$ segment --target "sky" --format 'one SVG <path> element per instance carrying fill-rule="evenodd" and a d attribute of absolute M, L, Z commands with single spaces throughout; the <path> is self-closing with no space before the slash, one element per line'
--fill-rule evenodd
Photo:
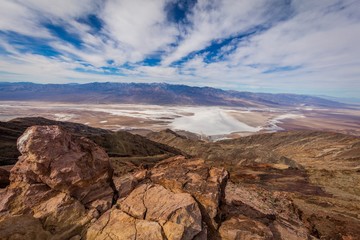
<path fill-rule="evenodd" d="M 346 97 L 360 97 L 360 0 L 355 0 L 102 0 L 0 0 L 0 82 L 70 83 L 107 82 L 161 82 L 194 86 L 207 86 L 242 91 L 284 93 L 292 93 Z"/>

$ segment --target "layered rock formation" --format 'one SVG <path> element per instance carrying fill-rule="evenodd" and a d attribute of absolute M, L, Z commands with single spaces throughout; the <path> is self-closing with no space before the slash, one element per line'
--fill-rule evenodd
<path fill-rule="evenodd" d="M 10 185 L 0 191 L 0 239 L 123 239 L 146 240 L 157 239 L 186 240 L 225 239 L 229 240 L 242 239 L 356 239 L 360 234 L 358 227 L 360 223 L 358 203 L 352 201 L 357 194 L 347 194 L 348 202 L 343 198 L 335 198 L 324 188 L 308 181 L 308 173 L 301 164 L 290 158 L 282 163 L 267 163 L 259 162 L 249 165 L 232 165 L 227 161 L 211 161 L 200 158 L 172 157 L 150 165 L 132 166 L 126 174 L 118 171 L 114 175 L 107 153 L 92 141 L 80 136 L 75 136 L 58 126 L 35 126 L 28 129 L 18 140 L 18 148 L 22 155 L 10 174 Z M 353 213 L 352 218 L 348 215 L 351 209 Z"/>
<path fill-rule="evenodd" d="M 0 168 L 0 188 L 4 188 L 6 187 L 10 184 L 10 180 L 9 179 L 10 175 L 9 171 Z"/>
<path fill-rule="evenodd" d="M 19 235 L 19 239 L 26 239 L 27 234 L 21 236 L 15 227 L 12 232 L 7 226 L 12 225 L 13 217 L 19 218 L 18 215 L 28 215 L 28 219 L 20 220 L 18 225 L 23 221 L 29 225 L 23 226 L 24 230 L 28 227 L 32 228 L 35 222 L 41 222 L 42 231 L 34 231 L 36 238 L 44 238 L 36 235 L 39 233 L 43 236 L 49 236 L 53 239 L 67 239 L 81 233 L 84 227 L 92 220 L 111 207 L 114 195 L 112 184 L 112 171 L 108 157 L 104 150 L 88 139 L 80 137 L 75 137 L 58 126 L 35 126 L 27 129 L 25 133 L 18 139 L 18 148 L 22 155 L 16 165 L 12 168 L 10 176 L 10 185 L 5 191 L 1 192 L 1 202 L 0 206 L 1 218 L 1 224 L 6 231 L 1 231 L 0 235 L 8 233 L 0 238 L 6 238 Z"/>
<path fill-rule="evenodd" d="M 19 138 L 17 143 L 19 151 L 22 155 L 16 165 L 12 168 L 10 180 L 15 183 L 25 183 L 30 184 L 37 183 L 41 183 L 45 184 L 54 190 L 65 193 L 77 199 L 87 207 L 93 204 L 103 203 L 105 208 L 110 208 L 114 192 L 110 185 L 112 174 L 108 157 L 105 151 L 97 145 L 86 138 L 81 138 L 75 137 L 57 126 L 35 126 L 30 128 Z"/>
<path fill-rule="evenodd" d="M 87 239 L 103 239 L 110 235 L 114 239 L 192 239 L 202 231 L 202 217 L 197 203 L 191 195 L 186 193 L 174 193 L 160 185 L 152 184 L 142 184 L 130 193 L 130 195 L 123 199 L 120 199 L 114 207 L 103 215 L 100 219 L 91 226 L 87 232 Z M 119 229 L 125 229 L 120 232 Z"/>
<path fill-rule="evenodd" d="M 176 147 L 188 154 L 205 159 L 205 164 L 213 166 L 221 166 L 229 171 L 230 179 L 243 194 L 239 194 L 243 199 L 241 205 L 248 210 L 248 206 L 254 207 L 253 201 L 256 207 L 263 206 L 257 201 L 262 198 L 269 199 L 265 201 L 267 208 L 282 210 L 282 205 L 278 209 L 274 203 L 281 203 L 285 196 L 291 200 L 293 207 L 298 213 L 300 219 L 313 236 L 324 239 L 356 239 L 360 234 L 359 228 L 360 224 L 360 183 L 360 138 L 348 135 L 328 132 L 310 131 L 302 131 L 282 132 L 267 134 L 260 134 L 237 139 L 214 142 L 198 141 L 181 136 L 169 130 L 157 133 L 152 133 L 148 135 L 150 139 L 156 141 Z M 294 236 L 289 233 L 285 233 L 283 229 L 278 228 L 277 233 Z M 283 194 L 269 201 L 271 196 L 279 193 Z M 256 213 L 247 211 L 249 216 Z M 246 198 L 246 196 L 252 196 L 251 200 Z M 244 214 L 242 210 L 239 214 Z"/>
<path fill-rule="evenodd" d="M 215 218 L 218 216 L 218 209 L 221 200 L 224 196 L 223 195 L 228 175 L 227 171 L 221 168 L 210 168 L 205 165 L 203 159 L 195 159 L 187 160 L 183 157 L 177 157 L 162 161 L 151 170 L 150 178 L 153 182 L 161 184 L 174 192 L 187 192 L 194 196 L 200 205 L 204 219 L 210 229 L 217 229 L 218 225 Z"/>

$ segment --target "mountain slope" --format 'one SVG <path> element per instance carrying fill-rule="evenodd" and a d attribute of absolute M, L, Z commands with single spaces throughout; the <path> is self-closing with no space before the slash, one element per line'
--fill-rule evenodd
<path fill-rule="evenodd" d="M 287 94 L 277 94 L 257 93 L 230 91 L 207 87 L 192 87 L 184 85 L 173 85 L 161 83 L 153 83 L 149 84 L 141 83 L 108 83 L 68 84 L 45 84 L 23 83 L 0 83 L 0 100 L 14 100 L 19 101 L 30 100 L 35 101 L 90 103 L 121 103 L 144 104 L 169 105 L 186 105 L 227 106 L 252 107 L 261 107 L 302 106 L 307 105 L 311 106 L 332 107 L 345 107 L 346 105 L 341 103 L 316 97 L 303 95 Z"/>
<path fill-rule="evenodd" d="M 326 169 L 333 170 L 360 169 L 360 138 L 354 136 L 337 133 L 314 131 L 294 131 L 270 133 L 259 134 L 235 139 L 212 142 L 200 141 L 189 139 L 170 130 L 150 133 L 147 136 L 150 140 L 165 144 L 179 149 L 192 156 L 201 157 L 210 161 L 219 161 L 241 165 L 247 165 L 255 163 L 279 163 L 287 165 L 290 167 L 303 167 L 311 169 Z M 325 161 L 328 165 L 323 165 Z"/>
<path fill-rule="evenodd" d="M 115 132 L 98 128 L 93 128 L 82 124 L 67 122 L 56 121 L 38 117 L 34 117 L 30 118 L 17 118 L 7 122 L 0 122 L 0 165 L 10 165 L 15 163 L 20 154 L 17 149 L 16 144 L 17 139 L 28 127 L 36 125 L 57 125 L 62 127 L 75 135 L 87 137 L 104 148 L 110 157 L 144 157 L 160 155 L 172 156 L 173 155 L 180 154 L 180 151 L 162 144 L 154 142 L 138 135 L 134 135 L 130 133 L 121 131 Z"/>
<path fill-rule="evenodd" d="M 48 206 L 47 211 L 55 213 L 54 222 L 48 225 L 48 213 L 44 214 L 38 224 L 46 229 L 65 224 L 62 218 L 56 215 L 58 207 L 47 203 L 56 199 L 64 206 L 76 206 L 66 198 L 53 195 L 49 198 L 48 185 L 36 182 L 37 179 L 54 179 L 42 162 L 46 156 L 48 162 L 59 162 L 55 166 L 61 169 L 52 169 L 54 174 L 60 174 L 66 182 L 69 174 L 61 175 L 70 168 L 60 158 L 52 157 L 53 152 L 61 152 L 76 165 L 84 163 L 75 159 L 85 157 L 89 163 L 80 168 L 72 168 L 72 175 L 77 177 L 76 170 L 86 175 L 86 167 L 100 166 L 89 164 L 95 159 L 109 160 L 106 154 L 99 154 L 97 158 L 88 153 L 94 150 L 102 152 L 94 143 L 89 144 L 82 136 L 87 136 L 105 148 L 110 157 L 110 172 L 114 172 L 111 186 L 116 188 L 117 193 L 114 198 L 130 196 L 127 200 L 112 201 L 115 205 L 98 219 L 93 227 L 96 234 L 99 228 L 109 232 L 126 229 L 127 223 L 137 221 L 131 218 L 121 219 L 117 213 L 131 209 L 143 209 L 139 216 L 147 216 L 146 211 L 157 213 L 174 206 L 173 201 L 167 205 L 163 202 L 173 198 L 167 195 L 189 193 L 192 200 L 189 214 L 194 212 L 194 204 L 200 206 L 197 212 L 198 226 L 198 232 L 206 225 L 208 239 L 234 239 L 226 236 L 232 232 L 239 233 L 265 234 L 270 239 L 353 239 L 360 234 L 360 185 L 360 138 L 343 134 L 315 131 L 295 131 L 253 135 L 236 139 L 213 142 L 200 141 L 189 134 L 181 135 L 170 130 L 148 134 L 150 140 L 124 132 L 117 133 L 73 123 L 52 121 L 42 118 L 24 118 L 0 123 L 0 140 L 10 146 L 15 146 L 17 136 L 29 125 L 61 125 L 49 127 L 33 127 L 40 132 L 32 136 L 31 152 L 22 149 L 23 156 L 12 171 L 10 179 L 11 186 L 6 189 L 0 189 L 0 194 L 5 204 L 0 209 L 12 209 L 14 216 L 18 216 L 18 210 L 30 203 L 34 203 L 34 212 L 39 211 L 38 206 Z M 13 223 L 11 214 L 0 212 L 0 229 L 12 229 Z M 75 134 L 74 138 L 65 137 L 55 140 L 51 135 L 55 131 L 45 131 L 43 136 L 41 129 L 58 129 L 65 132 L 63 136 Z M 67 149 L 69 139 L 73 139 L 76 146 L 89 146 L 90 149 L 75 147 L 70 155 Z M 15 186 L 24 186 L 23 179 L 35 179 L 29 182 L 27 188 L 14 191 Z M 141 203 L 148 201 L 150 196 L 154 197 L 149 208 L 141 207 Z M 71 207 L 67 216 L 78 218 L 77 211 L 73 211 Z M 179 216 L 174 212 L 175 219 L 182 219 L 188 212 L 181 211 Z M 166 157 L 182 153 L 194 156 L 189 158 L 179 156 L 168 158 Z M 102 196 L 101 192 L 107 189 L 97 188 L 94 196 Z M 88 189 L 98 182 L 86 182 Z M 5 170 L 3 177 L 9 179 L 8 174 Z M 21 218 L 14 221 L 22 225 Z M 112 230 L 113 223 L 119 224 Z M 0 149 L 0 153 L 4 154 L 6 150 Z M 33 176 L 40 173 L 42 178 Z M 37 171 L 28 171 L 34 167 Z M 0 231 L 0 236 L 6 231 Z M 59 149 L 52 148 L 59 145 Z M 166 190 L 169 194 L 163 195 Z"/>
<path fill-rule="evenodd" d="M 346 236 L 353 234 L 358 235 L 358 227 L 360 223 L 360 184 L 360 138 L 343 134 L 314 131 L 296 131 L 254 135 L 237 139 L 214 142 L 196 141 L 167 130 L 161 132 L 148 134 L 149 139 L 173 146 L 189 154 L 206 159 L 206 164 L 215 167 L 223 167 L 229 171 L 230 179 L 236 186 L 240 186 L 244 189 L 238 192 L 240 197 L 233 200 L 243 209 L 236 213 L 248 216 L 256 216 L 254 209 L 248 209 L 248 203 L 254 204 L 260 200 L 251 194 L 261 194 L 264 200 L 270 200 L 267 196 L 262 195 L 264 189 L 274 194 L 287 193 L 292 200 L 293 206 L 299 214 L 301 219 L 311 231 L 312 235 L 320 239 L 354 239 Z M 231 196 L 236 190 L 230 189 L 226 196 Z M 292 236 L 287 239 L 305 239 Z"/>

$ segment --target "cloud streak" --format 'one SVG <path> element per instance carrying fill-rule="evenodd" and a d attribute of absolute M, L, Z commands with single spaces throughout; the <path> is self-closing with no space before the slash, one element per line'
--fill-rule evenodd
<path fill-rule="evenodd" d="M 314 1 L 292 0 L 256 0 L 252 1 L 238 0 L 196 1 L 156 0 L 152 1 L 142 0 L 112 0 L 102 1 L 88 0 L 51 2 L 44 0 L 3 0 L 0 12 L 0 81 L 68 82 L 116 81 L 129 82 L 162 82 L 209 86 L 240 90 L 318 94 L 356 97 L 360 88 L 360 48 L 356 47 L 360 40 L 360 2 L 352 0 L 322 0 Z"/>

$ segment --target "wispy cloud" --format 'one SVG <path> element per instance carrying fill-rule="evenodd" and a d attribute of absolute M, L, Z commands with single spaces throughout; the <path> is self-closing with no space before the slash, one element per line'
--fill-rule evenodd
<path fill-rule="evenodd" d="M 360 50 L 357 46 L 360 41 L 360 2 L 355 0 L 322 0 L 314 1 L 292 0 L 256 0 L 252 1 L 240 0 L 200 0 L 196 1 L 156 0 L 152 1 L 142 0 L 109 0 L 105 1 L 85 0 L 74 1 L 70 0 L 50 2 L 46 0 L 3 0 L 0 9 L 0 81 L 70 82 L 109 81 L 159 82 L 180 83 L 194 85 L 207 85 L 232 89 L 243 90 L 357 96 L 360 88 Z"/>

